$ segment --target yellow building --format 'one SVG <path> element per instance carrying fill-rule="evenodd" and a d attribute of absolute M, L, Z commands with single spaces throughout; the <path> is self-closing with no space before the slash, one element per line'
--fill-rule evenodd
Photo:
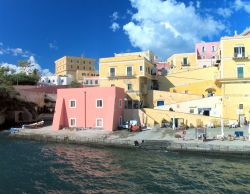
<path fill-rule="evenodd" d="M 220 72 L 218 67 L 207 67 L 205 68 L 187 69 L 174 72 L 170 72 L 167 76 L 161 76 L 158 78 L 159 86 L 159 90 L 174 92 L 178 93 L 182 93 L 198 95 L 203 96 L 201 95 L 207 96 L 211 94 L 212 93 L 216 95 L 221 95 L 221 88 L 216 85 L 216 81 L 220 76 Z"/>
<path fill-rule="evenodd" d="M 99 64 L 100 82 L 100 86 L 103 87 L 117 86 L 118 87 L 124 88 L 128 98 L 126 104 L 127 108 L 138 107 L 144 105 L 148 106 L 147 97 L 148 90 L 154 89 L 158 89 L 156 73 L 156 69 L 153 63 L 152 64 L 154 55 L 149 50 L 144 52 L 128 53 L 121 54 L 117 54 L 113 57 L 105 58 L 101 58 Z"/>
<path fill-rule="evenodd" d="M 175 54 L 170 57 L 167 60 L 167 64 L 168 62 L 171 66 L 171 69 L 176 70 L 191 68 L 196 68 L 196 54 L 194 53 L 181 53 L 179 54 Z"/>
<path fill-rule="evenodd" d="M 87 77 L 92 76 L 96 76 L 95 65 L 95 59 L 86 58 L 80 57 L 75 57 L 65 56 L 55 61 L 55 67 L 56 75 L 72 75 L 74 81 L 82 82 L 87 75 Z"/>
<path fill-rule="evenodd" d="M 223 117 L 226 118 L 238 119 L 242 125 L 245 120 L 250 121 L 250 35 L 247 33 L 238 36 L 236 35 L 232 37 L 222 37 L 220 45 L 221 55 L 220 79 L 217 80 L 217 83 L 222 87 L 223 105 Z"/>

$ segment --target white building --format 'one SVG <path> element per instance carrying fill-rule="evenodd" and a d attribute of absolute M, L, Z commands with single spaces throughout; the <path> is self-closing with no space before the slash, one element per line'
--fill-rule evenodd
<path fill-rule="evenodd" d="M 216 117 L 220 117 L 222 112 L 222 97 L 220 96 L 211 96 L 213 97 L 208 97 L 200 99 L 192 100 L 184 102 L 176 103 L 172 104 L 168 104 L 160 103 L 160 105 L 154 108 L 157 109 L 170 110 L 178 112 L 195 114 L 199 114 L 203 115 Z"/>
<path fill-rule="evenodd" d="M 85 86 L 99 86 L 99 76 L 92 76 L 90 77 L 84 77 L 83 80 L 82 84 Z"/>
<path fill-rule="evenodd" d="M 59 76 L 53 75 L 51 76 L 42 76 L 39 82 L 40 84 L 49 85 L 70 85 L 73 80 L 72 76 L 71 75 L 65 76 Z"/>

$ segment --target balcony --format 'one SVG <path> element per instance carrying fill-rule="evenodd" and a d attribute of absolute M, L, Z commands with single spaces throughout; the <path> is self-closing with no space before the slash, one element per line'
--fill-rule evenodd
<path fill-rule="evenodd" d="M 185 67 L 190 66 L 190 63 L 185 63 L 181 62 L 182 67 Z"/>
<path fill-rule="evenodd" d="M 249 56 L 245 53 L 234 53 L 233 60 L 248 60 L 249 58 Z"/>
<path fill-rule="evenodd" d="M 116 79 L 133 79 L 137 77 L 134 75 L 111 75 L 107 78 L 111 80 Z"/>

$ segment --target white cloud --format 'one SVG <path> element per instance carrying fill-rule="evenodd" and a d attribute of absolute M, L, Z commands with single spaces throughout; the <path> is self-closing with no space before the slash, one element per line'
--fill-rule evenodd
<path fill-rule="evenodd" d="M 26 60 L 30 63 L 30 67 L 26 68 L 25 70 L 27 74 L 32 72 L 35 68 L 36 69 L 40 72 L 41 75 L 52 75 L 52 73 L 48 70 L 50 69 L 42 69 L 42 68 L 36 61 L 34 56 L 30 56 L 28 60 Z M 23 69 L 17 65 L 4 62 L 2 62 L 1 64 L 0 62 L 0 67 L 8 67 L 11 71 L 9 72 L 14 72 L 18 73 L 22 71 Z"/>
<path fill-rule="evenodd" d="M 113 12 L 113 14 L 111 16 L 112 20 L 115 21 L 118 19 L 119 19 L 119 15 L 118 12 Z"/>
<path fill-rule="evenodd" d="M 115 32 L 120 29 L 120 25 L 116 22 L 113 22 L 111 26 L 109 27 L 111 28 L 113 32 Z"/>
<path fill-rule="evenodd" d="M 130 0 L 132 7 L 136 9 L 137 11 L 132 17 L 131 21 L 123 26 L 124 31 L 127 34 L 132 45 L 143 50 L 151 50 L 161 57 L 166 57 L 177 52 L 194 52 L 194 44 L 206 37 L 210 38 L 214 35 L 216 35 L 226 28 L 222 22 L 216 20 L 211 16 L 202 17 L 198 14 L 196 8 L 192 4 L 187 6 L 183 3 L 179 3 L 175 0 L 168 0 L 164 1 L 160 0 Z"/>
<path fill-rule="evenodd" d="M 228 8 L 218 8 L 217 10 L 217 14 L 218 14 L 223 17 L 226 18 L 228 18 L 232 15 L 233 11 L 232 9 Z"/>
<path fill-rule="evenodd" d="M 29 57 L 28 56 L 32 55 L 32 53 L 21 48 L 14 48 L 4 47 L 4 45 L 1 41 L 0 44 L 0 55 L 7 54 L 15 56 Z"/>
<path fill-rule="evenodd" d="M 201 2 L 200 1 L 196 1 L 196 8 L 199 9 L 201 5 Z"/>
<path fill-rule="evenodd" d="M 250 2 L 249 1 L 235 0 L 234 5 L 236 10 L 237 10 L 243 9 L 244 10 L 248 13 L 250 13 Z"/>
<path fill-rule="evenodd" d="M 48 44 L 49 48 L 54 50 L 58 50 L 58 45 L 57 47 L 56 41 L 52 41 L 54 42 L 51 42 Z"/>

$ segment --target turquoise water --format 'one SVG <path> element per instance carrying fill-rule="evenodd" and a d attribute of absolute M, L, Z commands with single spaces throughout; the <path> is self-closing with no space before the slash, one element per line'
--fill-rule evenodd
<path fill-rule="evenodd" d="M 250 170 L 249 159 L 231 158 L 206 157 L 202 155 L 191 155 L 165 152 L 157 153 L 135 150 L 103 148 L 97 148 L 73 145 L 61 144 L 48 144 L 39 142 L 9 139 L 5 133 L 0 133 L 0 193 L 250 193 Z"/>

